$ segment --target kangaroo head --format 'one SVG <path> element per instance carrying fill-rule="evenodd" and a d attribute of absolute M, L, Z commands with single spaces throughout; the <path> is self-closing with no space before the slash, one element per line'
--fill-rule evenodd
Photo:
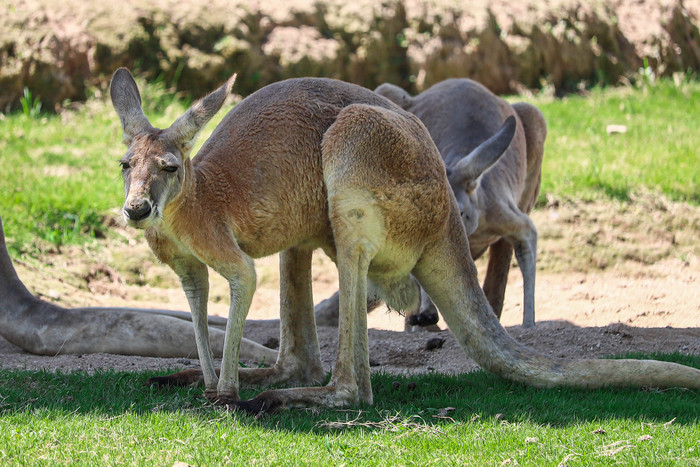
<path fill-rule="evenodd" d="M 413 98 L 403 89 L 395 85 L 388 83 L 384 83 L 376 88 L 374 92 L 390 100 L 402 108 L 408 110 L 413 103 Z"/>
<path fill-rule="evenodd" d="M 235 79 L 235 74 L 221 87 L 191 107 L 167 129 L 159 129 L 152 126 L 142 110 L 140 93 L 131 73 L 125 68 L 120 68 L 113 75 L 110 87 L 110 92 L 113 105 L 121 121 L 124 142 L 129 148 L 120 161 L 124 181 L 125 199 L 122 214 L 127 224 L 139 228 L 147 228 L 160 220 L 167 204 L 181 192 L 183 185 L 192 174 L 192 168 L 189 155 L 197 135 L 202 128 L 217 112 L 230 92 Z"/>
<path fill-rule="evenodd" d="M 448 179 L 459 206 L 463 222 L 468 235 L 472 234 L 478 226 L 478 214 L 475 201 L 476 192 L 481 176 L 500 160 L 510 144 L 514 136 L 517 122 L 513 116 L 509 116 L 497 133 L 482 143 L 471 152 L 451 167 L 447 168 Z"/>

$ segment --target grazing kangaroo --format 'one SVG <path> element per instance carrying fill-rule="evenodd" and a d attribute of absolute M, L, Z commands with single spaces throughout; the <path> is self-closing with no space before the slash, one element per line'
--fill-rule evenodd
<path fill-rule="evenodd" d="M 543 114 L 535 107 L 526 103 L 509 104 L 478 83 L 468 79 L 448 79 L 437 84 L 415 97 L 395 85 L 386 83 L 379 86 L 375 91 L 418 117 L 426 127 L 439 151 L 448 171 L 448 180 L 457 200 L 461 215 L 468 237 L 472 259 L 478 259 L 488 248 L 489 260 L 483 287 L 486 296 L 497 317 L 501 315 L 513 248 L 523 276 L 524 301 L 523 327 L 535 326 L 534 296 L 536 267 L 537 231 L 527 214 L 532 210 L 539 192 L 542 160 L 547 129 Z M 484 160 L 477 157 L 479 145 L 497 132 L 505 118 L 515 116 L 517 126 L 513 141 L 500 158 Z M 407 317 L 408 328 L 415 324 L 427 325 L 437 323 L 437 309 L 423 290 L 420 313 Z M 329 325 L 337 325 L 338 295 L 334 295 L 316 305 L 317 322 Z M 368 311 L 379 304 L 375 301 L 368 305 Z"/>
<path fill-rule="evenodd" d="M 417 116 L 424 123 L 437 147 L 448 170 L 448 179 L 456 197 L 468 237 L 472 259 L 477 259 L 489 248 L 489 261 L 483 287 L 486 296 L 496 315 L 500 318 L 513 248 L 523 276 L 524 299 L 523 326 L 530 327 L 535 325 L 534 299 L 536 267 L 537 231 L 528 214 L 534 206 L 540 189 L 541 166 L 547 129 L 545 120 L 539 109 L 525 102 L 511 105 L 477 82 L 467 79 L 448 79 L 437 84 L 413 98 L 399 87 L 385 83 L 374 90 Z M 512 143 L 498 160 L 480 160 L 471 154 L 480 144 L 497 131 L 504 119 L 512 115 L 518 123 Z"/>
<path fill-rule="evenodd" d="M 420 119 L 381 96 L 355 85 L 328 79 L 292 79 L 266 86 L 240 102 L 227 114 L 193 160 L 188 155 L 199 129 L 220 109 L 233 84 L 233 79 L 194 105 L 168 129 L 153 128 L 142 111 L 139 91 L 130 73 L 123 68 L 116 71 L 111 82 L 111 99 L 120 118 L 128 150 L 121 160 L 125 187 L 124 217 L 129 225 L 142 229 L 155 254 L 178 273 L 191 307 L 207 397 L 252 412 L 303 406 L 338 406 L 372 402 L 365 303 L 369 294 L 381 296 L 393 309 L 414 310 L 421 298 L 411 273 L 429 294 L 465 351 L 486 369 L 504 377 L 536 386 L 678 386 L 700 388 L 700 371 L 677 364 L 656 361 L 560 359 L 542 355 L 516 342 L 503 330 L 479 286 L 459 208 L 452 194 L 440 155 Z M 237 369 L 238 349 L 244 322 L 256 284 L 253 258 L 281 252 L 280 351 L 274 368 Z M 311 253 L 320 246 L 337 264 L 340 281 L 338 355 L 329 384 L 322 387 L 307 387 L 324 380 L 316 331 L 311 290 Z M 208 283 L 206 264 L 229 280 L 231 301 L 221 371 L 218 380 L 209 350 L 206 317 Z M 515 118 L 508 118 L 501 129 L 482 148 L 485 157 L 498 157 L 509 145 L 516 128 Z M 249 401 L 239 401 L 239 381 L 257 384 L 283 383 L 307 386 L 265 391 Z"/>

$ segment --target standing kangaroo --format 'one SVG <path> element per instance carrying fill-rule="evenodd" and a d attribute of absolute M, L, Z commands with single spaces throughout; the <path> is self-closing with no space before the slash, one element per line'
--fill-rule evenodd
<path fill-rule="evenodd" d="M 409 311 L 418 307 L 421 295 L 411 273 L 429 294 L 464 350 L 486 369 L 507 378 L 539 386 L 678 386 L 700 388 L 700 371 L 677 364 L 645 360 L 563 360 L 539 354 L 513 340 L 498 323 L 478 283 L 458 205 L 452 194 L 440 155 L 420 119 L 380 96 L 359 86 L 328 79 L 293 79 L 266 86 L 237 104 L 220 123 L 192 161 L 188 155 L 198 131 L 218 111 L 232 87 L 233 79 L 199 102 L 167 129 L 153 128 L 144 115 L 137 86 L 127 69 L 118 69 L 111 82 L 111 99 L 120 118 L 128 150 L 121 160 L 125 189 L 123 215 L 129 225 L 142 229 L 155 254 L 178 274 L 190 304 L 207 397 L 252 412 L 299 406 L 338 406 L 372 402 L 366 316 L 367 293 L 380 295 L 392 308 Z M 239 343 L 256 282 L 253 258 L 281 252 L 280 348 L 277 363 L 271 368 L 238 370 Z M 340 280 L 338 355 L 329 384 L 322 387 L 307 387 L 324 380 L 314 318 L 310 274 L 312 250 L 320 247 L 336 262 Z M 208 291 L 207 264 L 229 281 L 231 301 L 220 378 L 216 375 L 207 338 L 206 312 Z M 482 146 L 484 152 L 501 154 L 508 146 L 515 131 L 515 120 L 509 117 L 500 131 Z M 306 386 L 266 391 L 249 401 L 239 401 L 239 380 L 255 384 L 281 383 Z"/>
<path fill-rule="evenodd" d="M 413 97 L 397 86 L 386 83 L 378 87 L 375 91 L 418 117 L 427 128 L 448 170 L 448 180 L 457 200 L 468 237 L 472 259 L 478 259 L 488 248 L 489 260 L 483 287 L 486 296 L 497 317 L 501 316 L 509 269 L 514 248 L 523 277 L 523 327 L 535 326 L 535 307 L 534 303 L 537 239 L 537 230 L 527 214 L 532 210 L 539 192 L 542 160 L 547 129 L 543 114 L 535 107 L 526 103 L 509 104 L 478 83 L 468 79 L 448 79 Z M 508 116 L 515 116 L 517 126 L 513 141 L 503 153 L 490 158 L 479 157 L 479 145 L 496 133 Z M 438 322 L 437 310 L 428 296 L 423 292 L 420 313 L 407 317 L 407 329 L 414 324 L 429 325 Z M 316 305 L 316 316 L 318 324 L 337 325 L 338 295 L 334 295 Z M 377 300 L 369 300 L 368 311 L 378 305 Z"/>

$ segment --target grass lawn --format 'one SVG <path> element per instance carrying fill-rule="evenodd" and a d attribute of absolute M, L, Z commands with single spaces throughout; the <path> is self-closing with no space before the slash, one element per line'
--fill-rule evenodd
<path fill-rule="evenodd" d="M 195 465 L 246 464 L 277 465 L 505 465 L 700 465 L 700 408 L 697 391 L 534 389 L 481 372 L 456 376 L 430 375 L 409 378 L 386 375 L 373 375 L 375 406 L 334 410 L 293 410 L 257 419 L 211 406 L 200 396 L 201 389 L 156 390 L 142 384 L 151 373 L 72 373 L 68 374 L 2 370 L 0 374 L 0 465 L 106 464 L 173 465 L 177 460 Z M 700 357 L 655 355 L 651 358 L 669 359 L 700 368 Z M 256 392 L 247 390 L 242 397 L 252 397 Z"/>
<path fill-rule="evenodd" d="M 0 157 L 3 161 L 4 173 L 0 180 L 0 209 L 11 253 L 54 247 L 69 243 L 78 243 L 105 235 L 109 216 L 114 217 L 123 202 L 123 185 L 118 161 L 125 151 L 119 119 L 108 101 L 94 98 L 75 111 L 65 111 L 60 115 L 40 114 L 33 117 L 22 113 L 0 115 Z M 167 126 L 186 110 L 185 104 L 168 97 L 160 86 L 144 86 L 144 104 L 152 104 L 145 109 L 155 126 Z M 47 244 L 36 243 L 37 237 Z"/>
<path fill-rule="evenodd" d="M 696 81 L 677 80 L 677 82 L 662 81 L 637 87 L 595 89 L 587 96 L 570 96 L 560 100 L 537 99 L 532 102 L 542 110 L 549 124 L 543 164 L 542 193 L 580 198 L 599 196 L 626 199 L 631 191 L 640 187 L 664 193 L 672 199 L 700 203 L 700 165 L 698 155 L 697 119 L 700 114 L 700 84 Z M 622 125 L 626 127 L 626 133 L 607 133 L 608 125 Z"/>
<path fill-rule="evenodd" d="M 593 89 L 587 97 L 577 96 L 555 99 L 543 96 L 529 99 L 542 110 L 548 122 L 549 134 L 545 147 L 541 200 L 548 196 L 584 198 L 601 197 L 626 198 L 632 189 L 642 188 L 663 193 L 673 199 L 700 203 L 700 166 L 697 154 L 698 141 L 696 116 L 700 115 L 700 82 L 685 79 L 675 82 L 664 80 L 620 88 Z M 118 117 L 107 100 L 94 98 L 77 110 L 58 115 L 18 113 L 0 116 L 0 155 L 5 173 L 0 178 L 0 214 L 3 218 L 11 254 L 60 246 L 106 235 L 108 219 L 115 216 L 124 199 L 118 162 L 124 151 Z M 155 126 L 167 127 L 186 109 L 186 104 L 173 98 L 161 86 L 141 84 L 146 113 Z M 226 112 L 222 111 L 200 136 L 200 145 Z M 606 127 L 613 124 L 626 125 L 627 133 L 607 134 Z M 46 244 L 36 243 L 37 236 Z"/>

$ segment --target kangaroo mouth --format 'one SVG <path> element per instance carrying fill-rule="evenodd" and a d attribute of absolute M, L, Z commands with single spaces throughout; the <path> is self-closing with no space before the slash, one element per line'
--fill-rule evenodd
<path fill-rule="evenodd" d="M 136 211 L 125 208 L 122 211 L 123 218 L 128 226 L 141 230 L 149 228 L 156 223 L 159 218 L 159 213 L 158 206 L 154 204 L 153 206 L 149 205 L 147 209 L 142 209 L 137 212 Z"/>

